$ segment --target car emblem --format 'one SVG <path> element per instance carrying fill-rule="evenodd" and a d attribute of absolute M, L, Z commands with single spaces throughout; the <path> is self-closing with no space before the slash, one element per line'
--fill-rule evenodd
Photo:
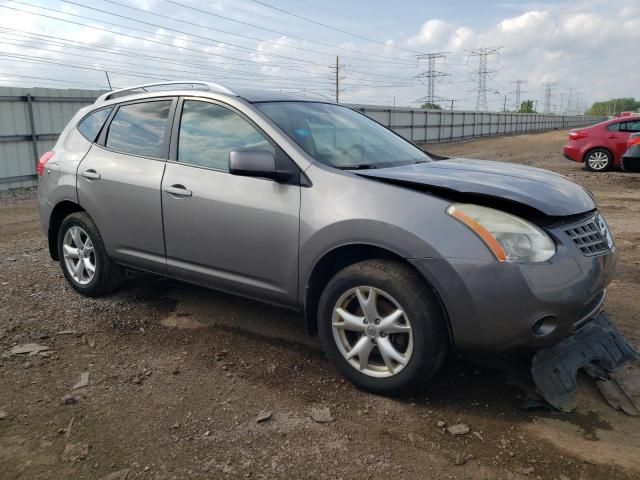
<path fill-rule="evenodd" d="M 601 214 L 598 213 L 595 219 L 596 224 L 599 231 L 602 237 L 606 242 L 610 250 L 613 246 L 613 240 L 605 221 Z"/>

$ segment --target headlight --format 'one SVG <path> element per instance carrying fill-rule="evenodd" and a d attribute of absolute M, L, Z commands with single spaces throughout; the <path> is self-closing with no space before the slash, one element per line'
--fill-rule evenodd
<path fill-rule="evenodd" d="M 553 240 L 543 231 L 531 223 L 513 215 L 494 209 L 472 204 L 453 204 L 447 209 L 447 213 L 464 224 L 483 240 L 499 261 L 520 262 L 543 262 L 552 257 L 556 251 L 556 246 Z"/>

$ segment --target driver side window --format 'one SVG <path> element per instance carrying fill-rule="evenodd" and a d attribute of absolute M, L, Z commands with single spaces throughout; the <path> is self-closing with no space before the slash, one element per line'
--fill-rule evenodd
<path fill-rule="evenodd" d="M 265 137 L 241 116 L 226 108 L 216 104 L 195 100 L 185 100 L 181 116 L 178 140 L 177 161 L 181 163 L 210 168 L 217 170 L 228 171 L 228 160 L 230 151 L 247 149 L 256 150 L 265 150 L 275 153 L 275 149 Z"/>

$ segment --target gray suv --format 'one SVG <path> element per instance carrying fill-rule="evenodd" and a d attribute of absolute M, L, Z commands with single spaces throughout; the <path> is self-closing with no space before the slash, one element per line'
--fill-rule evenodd
<path fill-rule="evenodd" d="M 585 328 L 614 328 L 598 316 L 618 258 L 614 242 L 590 192 L 562 176 L 539 169 L 494 162 L 434 157 L 357 111 L 314 96 L 253 90 L 235 90 L 205 82 L 166 82 L 110 92 L 76 114 L 61 135 L 53 151 L 42 156 L 39 165 L 38 205 L 53 260 L 58 260 L 70 285 L 83 295 L 101 296 L 122 285 L 124 267 L 147 271 L 302 311 L 309 331 L 318 333 L 327 355 L 343 375 L 362 389 L 387 394 L 405 391 L 426 381 L 439 369 L 448 352 L 545 351 Z"/>

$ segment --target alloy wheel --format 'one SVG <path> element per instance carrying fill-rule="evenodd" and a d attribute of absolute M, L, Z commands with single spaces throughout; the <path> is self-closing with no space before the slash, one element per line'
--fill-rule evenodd
<path fill-rule="evenodd" d="M 380 378 L 396 375 L 409 363 L 413 350 L 413 332 L 410 321 L 399 304 L 389 293 L 377 288 L 366 286 L 359 286 L 344 293 L 335 304 L 333 311 L 332 325 L 333 337 L 340 352 L 352 367 L 367 375 Z"/>
<path fill-rule="evenodd" d="M 597 151 L 590 154 L 587 160 L 588 164 L 594 170 L 602 170 L 606 168 L 609 162 L 609 158 L 607 154 L 601 151 Z"/>
<path fill-rule="evenodd" d="M 66 232 L 63 239 L 63 252 L 64 260 L 67 271 L 74 281 L 81 285 L 86 285 L 90 283 L 95 276 L 96 268 L 96 258 L 93 244 L 89 236 L 81 227 L 74 225 L 69 228 Z"/>

